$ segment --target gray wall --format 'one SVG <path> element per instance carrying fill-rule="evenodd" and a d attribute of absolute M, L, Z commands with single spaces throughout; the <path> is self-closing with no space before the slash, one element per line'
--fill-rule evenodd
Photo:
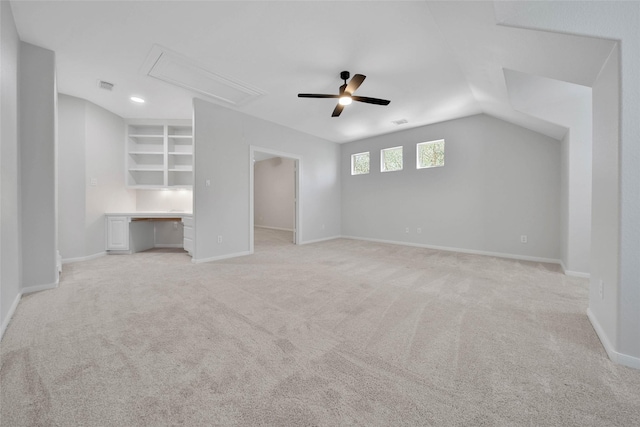
<path fill-rule="evenodd" d="M 250 252 L 249 176 L 252 165 L 249 154 L 251 145 L 301 156 L 300 169 L 301 243 L 340 235 L 340 204 L 339 145 L 237 112 L 196 99 L 194 103 L 195 166 L 194 203 L 195 260 L 200 261 Z M 222 243 L 217 244 L 217 236 L 223 236 Z M 210 180 L 211 185 L 206 187 L 206 180 Z"/>
<path fill-rule="evenodd" d="M 586 87 L 564 83 L 571 91 L 572 96 L 551 103 L 547 102 L 528 107 L 524 112 L 549 122 L 558 124 L 569 129 L 562 140 L 561 149 L 561 205 L 561 260 L 566 274 L 589 277 L 590 267 L 592 172 L 592 89 Z"/>
<path fill-rule="evenodd" d="M 86 100 L 59 94 L 59 246 L 61 255 L 64 261 L 81 259 L 104 253 L 105 249 L 104 212 L 134 211 L 136 206 L 136 192 L 125 188 L 124 119 Z M 97 179 L 97 185 L 91 185 L 91 179 Z"/>
<path fill-rule="evenodd" d="M 58 206 L 59 250 L 63 260 L 86 257 L 88 254 L 85 249 L 85 226 L 86 186 L 85 161 L 85 130 L 86 114 L 85 109 L 86 101 L 81 99 L 64 95 L 58 95 L 58 150 L 58 159 L 59 163 L 58 174 L 58 183 L 59 187 Z"/>
<path fill-rule="evenodd" d="M 603 68 L 593 88 L 593 129 L 594 133 L 593 144 L 593 160 L 592 253 L 589 309 L 596 317 L 607 339 L 615 349 L 618 345 L 617 308 L 619 293 L 616 285 L 619 279 L 617 261 L 619 254 L 619 214 L 618 195 L 620 190 L 618 181 L 619 161 L 618 143 L 619 139 L 619 69 L 618 64 L 619 56 L 617 48 Z M 603 296 L 600 297 L 600 280 L 603 281 Z"/>
<path fill-rule="evenodd" d="M 125 186 L 125 128 L 124 119 L 90 102 L 86 101 L 86 218 L 86 234 L 85 241 L 86 251 L 88 255 L 104 252 L 105 248 L 105 239 L 104 212 L 134 211 L 136 204 L 136 194 L 134 190 L 127 190 Z M 89 185 L 92 178 L 97 179 L 97 186 Z"/>
<path fill-rule="evenodd" d="M 560 259 L 560 142 L 525 129 L 485 115 L 469 117 L 345 144 L 342 148 L 342 211 L 343 235 L 355 237 L 508 255 L 525 258 Z M 445 138 L 445 167 L 416 170 L 416 143 Z M 380 148 L 404 146 L 404 170 L 380 173 Z M 371 160 L 370 174 L 350 176 L 350 155 L 370 150 Z M 520 243 L 520 235 L 528 235 L 528 244 Z"/>
<path fill-rule="evenodd" d="M 295 189 L 294 174 L 295 160 L 281 157 L 276 157 L 255 162 L 254 167 L 254 224 L 258 226 L 289 230 L 294 230 L 295 206 Z"/>
<path fill-rule="evenodd" d="M 44 287 L 55 286 L 58 280 L 56 257 L 57 246 L 56 221 L 56 111 L 55 56 L 54 52 L 26 43 L 20 43 L 19 81 L 18 87 L 19 109 L 18 117 L 20 146 L 20 183 L 22 233 L 21 237 L 23 269 L 22 273 L 23 289 L 34 290 Z"/>
<path fill-rule="evenodd" d="M 3 0 L 0 4 L 0 165 L 0 199 L 0 321 L 2 325 L 0 331 L 0 338 L 8 323 L 12 308 L 14 308 L 20 296 L 21 276 L 20 219 L 20 192 L 18 125 L 17 80 L 18 73 L 19 41 L 9 2 Z"/>
<path fill-rule="evenodd" d="M 640 369 L 640 283 L 640 228 L 638 220 L 640 216 L 640 114 L 640 28 L 640 2 L 494 2 L 498 22 L 508 25 L 612 39 L 620 41 L 619 64 L 619 87 L 612 85 L 596 97 L 596 86 L 606 87 L 606 80 L 599 79 L 594 85 L 594 169 L 593 186 L 612 187 L 610 183 L 598 181 L 602 178 L 596 177 L 596 144 L 607 143 L 603 141 L 596 142 L 596 135 L 615 138 L 605 129 L 620 125 L 616 140 L 619 152 L 618 168 L 614 171 L 619 187 L 619 192 L 602 200 L 596 197 L 594 188 L 593 206 L 605 201 L 615 204 L 619 210 L 618 220 L 612 223 L 592 220 L 592 252 L 603 235 L 612 234 L 620 236 L 617 248 L 606 257 L 591 256 L 591 274 L 590 317 L 604 344 L 610 357 L 617 362 Z M 601 304 L 592 300 L 598 295 L 599 279 L 593 272 L 618 270 L 617 281 L 605 284 L 605 302 L 610 294 L 618 300 L 614 303 L 609 303 L 596 313 L 595 306 Z M 614 105 L 610 97 L 619 92 L 617 106 L 619 113 L 618 117 L 608 116 L 614 121 L 607 125 L 602 119 L 606 113 L 599 103 Z M 615 319 L 618 326 L 614 337 L 597 324 L 606 322 L 605 317 Z"/>

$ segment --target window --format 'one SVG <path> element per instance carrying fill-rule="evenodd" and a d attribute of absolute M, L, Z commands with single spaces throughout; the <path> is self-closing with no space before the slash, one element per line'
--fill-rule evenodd
<path fill-rule="evenodd" d="M 370 169 L 370 157 L 369 152 L 362 152 L 364 153 L 359 153 L 351 155 L 351 174 L 354 175 L 364 174 L 368 174 Z"/>
<path fill-rule="evenodd" d="M 383 172 L 403 170 L 403 146 L 398 147 L 389 148 L 381 150 L 381 171 Z"/>
<path fill-rule="evenodd" d="M 417 144 L 417 167 L 418 169 L 435 167 L 444 166 L 444 152 L 445 140 L 438 140 L 436 141 L 425 142 Z"/>

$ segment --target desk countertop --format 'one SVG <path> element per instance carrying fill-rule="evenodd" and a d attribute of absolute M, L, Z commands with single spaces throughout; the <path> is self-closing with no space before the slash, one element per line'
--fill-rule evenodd
<path fill-rule="evenodd" d="M 135 218 L 165 218 L 192 217 L 192 212 L 176 211 L 137 211 L 135 212 L 127 212 L 105 213 L 105 216 L 123 216 Z"/>

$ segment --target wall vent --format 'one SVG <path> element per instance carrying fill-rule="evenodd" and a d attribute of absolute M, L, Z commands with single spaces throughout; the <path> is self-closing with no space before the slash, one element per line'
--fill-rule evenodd
<path fill-rule="evenodd" d="M 142 67 L 141 72 L 145 74 L 163 81 L 198 93 L 233 106 L 240 106 L 266 93 L 261 90 L 254 88 L 243 82 L 211 72 L 202 65 L 183 56 L 155 44 Z"/>
<path fill-rule="evenodd" d="M 98 80 L 98 87 L 105 90 L 111 91 L 113 90 L 114 84 L 112 83 L 100 80 Z"/>

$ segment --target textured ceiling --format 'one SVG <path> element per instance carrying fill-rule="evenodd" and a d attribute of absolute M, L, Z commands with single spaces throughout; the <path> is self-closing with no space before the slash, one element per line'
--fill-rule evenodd
<path fill-rule="evenodd" d="M 559 139 L 566 130 L 558 124 L 534 118 L 510 107 L 504 69 L 587 86 L 592 84 L 614 44 L 610 41 L 513 28 L 496 25 L 493 2 L 400 2 L 396 1 L 296 2 L 210 2 L 12 1 L 11 5 L 21 40 L 56 51 L 58 91 L 89 100 L 125 118 L 191 118 L 193 96 L 226 104 L 146 75 L 145 61 L 156 44 L 178 54 L 205 71 L 247 85 L 264 94 L 246 103 L 230 108 L 336 142 L 344 142 L 484 112 Z M 343 69 L 368 76 L 356 94 L 392 100 L 388 107 L 354 103 L 338 118 L 330 118 L 335 99 L 297 99 L 298 92 L 335 93 L 342 82 L 338 75 Z M 116 84 L 112 93 L 96 87 L 99 79 Z M 129 101 L 131 95 L 140 95 L 148 101 L 140 106 Z M 403 118 L 409 122 L 399 127 L 391 122 Z"/>

